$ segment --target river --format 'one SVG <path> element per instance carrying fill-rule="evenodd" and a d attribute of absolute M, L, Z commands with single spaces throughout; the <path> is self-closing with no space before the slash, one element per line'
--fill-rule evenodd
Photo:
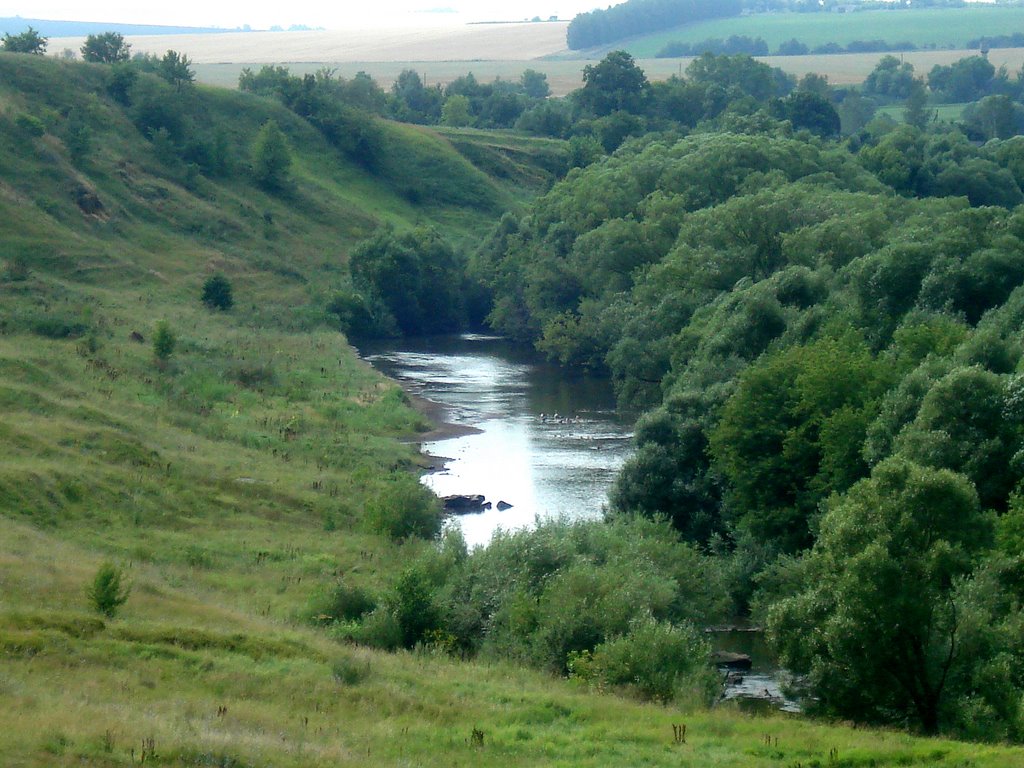
<path fill-rule="evenodd" d="M 616 475 L 632 449 L 632 420 L 616 412 L 613 393 L 608 380 L 569 373 L 539 359 L 535 353 L 498 337 L 476 334 L 405 340 L 388 346 L 370 345 L 361 350 L 363 357 L 414 395 L 441 405 L 445 421 L 462 429 L 459 436 L 421 443 L 423 451 L 437 458 L 443 469 L 424 475 L 423 482 L 440 496 L 482 494 L 493 506 L 487 511 L 453 517 L 452 524 L 459 525 L 469 547 L 486 545 L 497 529 L 512 530 L 532 525 L 537 518 L 560 516 L 576 519 L 600 518 Z M 736 629 L 710 631 L 708 636 L 715 650 L 745 653 L 752 659 L 752 668 L 723 677 L 723 700 L 736 700 L 745 707 L 799 711 L 799 704 L 783 692 L 784 674 L 765 645 L 761 632 Z M 513 505 L 507 510 L 496 509 L 499 501 Z"/>
<path fill-rule="evenodd" d="M 493 508 L 455 518 L 469 546 L 485 545 L 498 528 L 509 530 L 532 525 L 537 518 L 562 516 L 574 519 L 600 518 L 614 478 L 631 451 L 632 420 L 617 413 L 610 383 L 605 379 L 576 374 L 539 360 L 535 353 L 498 337 L 476 334 L 404 340 L 396 346 L 366 346 L 362 351 L 364 358 L 415 395 L 442 405 L 447 422 L 475 429 L 473 433 L 422 444 L 422 451 L 443 459 L 443 469 L 424 475 L 423 482 L 440 496 L 482 494 Z M 507 510 L 496 509 L 499 501 L 512 505 Z"/>

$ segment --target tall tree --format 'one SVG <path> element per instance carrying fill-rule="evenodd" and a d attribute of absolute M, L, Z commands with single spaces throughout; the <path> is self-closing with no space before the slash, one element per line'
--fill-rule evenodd
<path fill-rule="evenodd" d="M 889 722 L 911 721 L 930 734 L 944 727 L 950 686 L 975 659 L 962 652 L 963 621 L 957 593 L 992 537 L 991 519 L 980 511 L 976 493 L 966 478 L 945 470 L 931 470 L 897 457 L 877 466 L 871 476 L 828 504 L 817 543 L 802 563 L 803 591 L 774 605 L 769 612 L 769 632 L 790 668 L 806 672 L 823 709 L 862 721 Z"/>
<path fill-rule="evenodd" d="M 191 67 L 192 61 L 185 55 L 169 49 L 160 61 L 158 74 L 179 91 L 183 85 L 194 82 L 194 73 Z"/>
<path fill-rule="evenodd" d="M 629 53 L 620 50 L 611 52 L 598 64 L 585 66 L 583 72 L 584 87 L 579 93 L 578 98 L 581 103 L 600 117 L 619 110 L 634 113 L 641 111 L 650 88 L 646 76 Z"/>
<path fill-rule="evenodd" d="M 125 41 L 120 33 L 110 31 L 99 34 L 90 34 L 87 38 L 85 43 L 80 49 L 85 61 L 110 64 L 129 61 L 130 57 L 131 45 Z"/>

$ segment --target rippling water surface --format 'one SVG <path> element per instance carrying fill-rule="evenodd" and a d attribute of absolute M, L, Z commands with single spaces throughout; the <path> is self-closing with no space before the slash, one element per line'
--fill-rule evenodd
<path fill-rule="evenodd" d="M 564 516 L 575 518 L 600 517 L 612 481 L 631 450 L 631 420 L 616 413 L 613 394 L 608 380 L 569 374 L 557 367 L 540 362 L 531 353 L 498 338 L 476 334 L 402 342 L 399 348 L 364 348 L 364 356 L 384 373 L 402 382 L 411 392 L 444 405 L 448 422 L 478 428 L 479 433 L 423 444 L 423 451 L 446 459 L 443 470 L 424 476 L 424 482 L 439 495 L 482 494 L 495 506 L 502 500 L 513 507 L 504 511 L 493 509 L 457 518 L 470 545 L 487 543 L 496 528 L 514 529 L 532 524 L 537 517 Z"/>

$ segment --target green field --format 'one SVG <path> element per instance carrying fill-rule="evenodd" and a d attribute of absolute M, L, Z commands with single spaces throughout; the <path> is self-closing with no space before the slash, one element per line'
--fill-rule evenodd
<path fill-rule="evenodd" d="M 884 40 L 891 43 L 909 41 L 918 47 L 963 48 L 969 39 L 1024 31 L 1024 7 L 972 7 L 956 9 L 920 9 L 893 11 L 868 11 L 844 14 L 823 13 L 809 14 L 789 13 L 763 14 L 702 22 L 621 42 L 611 47 L 624 49 L 637 58 L 652 58 L 667 44 L 673 42 L 695 43 L 711 38 L 726 38 L 733 35 L 764 38 L 772 52 L 782 43 L 794 38 L 812 48 L 830 42 L 842 45 L 858 40 Z"/>

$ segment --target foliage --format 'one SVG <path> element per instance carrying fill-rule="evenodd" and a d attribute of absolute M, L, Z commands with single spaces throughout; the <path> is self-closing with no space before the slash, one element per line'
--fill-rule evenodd
<path fill-rule="evenodd" d="M 169 49 L 159 62 L 157 73 L 178 91 L 185 85 L 191 84 L 195 78 L 191 60 L 186 55 Z"/>
<path fill-rule="evenodd" d="M 222 274 L 214 274 L 204 282 L 201 299 L 204 305 L 211 309 L 226 311 L 232 308 L 234 303 L 232 286 L 229 280 Z"/>
<path fill-rule="evenodd" d="M 467 317 L 464 261 L 435 230 L 418 229 L 400 235 L 386 227 L 356 247 L 348 259 L 355 293 L 339 294 L 330 307 L 351 332 L 382 331 L 395 327 L 404 335 L 426 335 L 457 330 L 465 324 Z"/>
<path fill-rule="evenodd" d="M 131 45 L 125 41 L 120 33 L 111 31 L 98 34 L 92 34 L 88 35 L 84 44 L 80 49 L 84 60 L 89 62 L 111 64 L 129 61 L 131 56 Z"/>
<path fill-rule="evenodd" d="M 598 46 L 654 30 L 659 30 L 707 19 L 739 15 L 741 8 L 739 0 L 655 0 L 629 0 L 621 4 L 576 15 L 567 29 L 567 43 L 569 48 L 575 50 Z"/>
<path fill-rule="evenodd" d="M 965 669 L 986 661 L 965 652 L 972 640 L 964 636 L 971 628 L 963 601 L 973 569 L 991 537 L 991 520 L 980 511 L 976 494 L 967 479 L 947 471 L 924 469 L 898 457 L 876 467 L 870 476 L 828 504 L 817 543 L 805 559 L 804 591 L 775 605 L 769 612 L 769 627 L 788 665 L 808 673 L 823 708 L 847 717 L 878 722 L 910 720 L 929 734 L 950 726 L 949 699 L 965 692 L 955 689 L 964 682 Z"/>
<path fill-rule="evenodd" d="M 707 700 L 716 683 L 710 667 L 710 646 L 697 630 L 689 625 L 676 626 L 647 618 L 633 621 L 627 633 L 600 644 L 594 650 L 577 653 L 569 664 L 569 675 L 601 687 L 622 686 L 634 690 L 643 697 L 668 703 L 677 697 L 685 698 L 684 688 L 694 687 L 697 700 Z"/>
<path fill-rule="evenodd" d="M 415 477 L 405 473 L 394 473 L 381 482 L 367 504 L 364 517 L 367 528 L 374 533 L 396 540 L 412 537 L 432 538 L 440 531 L 441 521 L 440 506 L 438 500 L 418 482 Z"/>
<path fill-rule="evenodd" d="M 86 592 L 91 604 L 96 611 L 109 618 L 113 618 L 128 598 L 130 593 L 130 586 L 123 582 L 124 575 L 122 570 L 107 561 L 100 566 Z"/>
<path fill-rule="evenodd" d="M 16 35 L 5 32 L 2 39 L 2 50 L 6 52 L 40 55 L 45 54 L 48 42 L 48 38 L 40 35 L 38 31 L 29 26 L 24 32 Z"/>
<path fill-rule="evenodd" d="M 252 171 L 254 180 L 263 188 L 272 192 L 280 192 L 288 189 L 290 183 L 289 172 L 292 161 L 286 138 L 274 120 L 268 120 L 260 130 L 252 146 Z"/>
<path fill-rule="evenodd" d="M 170 325 L 166 320 L 161 320 L 156 324 L 153 335 L 153 350 L 155 358 L 162 363 L 166 363 L 174 353 L 177 343 L 177 338 Z"/>
<path fill-rule="evenodd" d="M 610 53 L 596 65 L 586 65 L 583 70 L 583 79 L 584 85 L 578 96 L 578 101 L 597 116 L 605 116 L 617 111 L 636 113 L 642 110 L 649 86 L 646 76 L 629 54 L 623 51 L 615 51 Z"/>

